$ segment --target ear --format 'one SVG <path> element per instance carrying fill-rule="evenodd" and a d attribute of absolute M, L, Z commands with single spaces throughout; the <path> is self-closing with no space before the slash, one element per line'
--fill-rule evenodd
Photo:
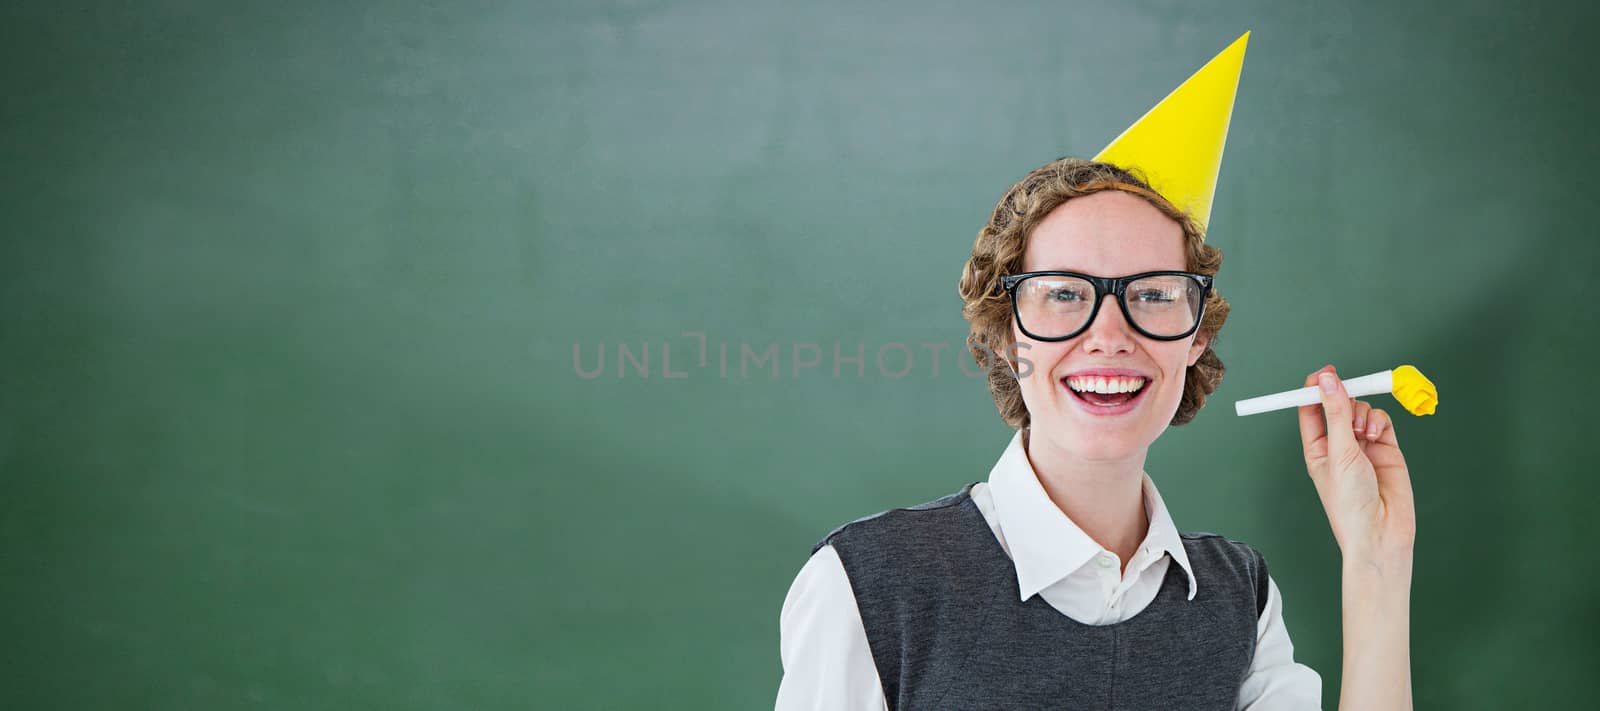
<path fill-rule="evenodd" d="M 1192 368 L 1210 344 L 1210 338 L 1204 333 L 1197 332 L 1196 336 L 1191 344 L 1188 355 L 1187 361 L 1187 365 Z"/>

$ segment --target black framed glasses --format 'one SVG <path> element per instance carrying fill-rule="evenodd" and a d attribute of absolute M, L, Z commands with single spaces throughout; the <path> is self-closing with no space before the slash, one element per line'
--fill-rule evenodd
<path fill-rule="evenodd" d="M 1114 278 L 1100 277 L 1065 271 L 1037 271 L 1003 276 L 1002 285 L 1011 298 L 1015 317 L 1022 332 L 1034 340 L 1050 342 L 1067 340 L 1080 334 L 1093 323 L 1105 295 L 1113 294 L 1126 320 L 1138 333 L 1154 340 L 1171 341 L 1188 337 L 1198 328 L 1213 281 L 1211 276 L 1179 271 L 1155 271 Z"/>

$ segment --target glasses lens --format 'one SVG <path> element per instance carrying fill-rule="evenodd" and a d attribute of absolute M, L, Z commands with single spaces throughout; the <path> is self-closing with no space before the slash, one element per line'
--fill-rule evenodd
<path fill-rule="evenodd" d="M 1039 338 L 1060 338 L 1076 332 L 1087 323 L 1094 308 L 1095 289 L 1090 282 L 1075 277 L 1041 276 L 1028 277 L 1017 284 L 1015 295 L 1018 314 L 1021 325 L 1028 332 Z"/>
<path fill-rule="evenodd" d="M 1160 337 L 1172 337 L 1188 333 L 1196 324 L 1202 306 L 1202 291 L 1200 283 L 1189 276 L 1171 275 L 1160 275 L 1143 278 L 1130 283 L 1124 294 L 1127 310 L 1136 326 L 1152 335 Z"/>
<path fill-rule="evenodd" d="M 1040 275 L 1026 278 L 1017 285 L 1015 295 L 1018 314 L 1022 327 L 1038 338 L 1061 338 L 1078 332 L 1086 326 L 1093 312 L 1096 299 L 1093 284 L 1077 277 Z M 1124 294 L 1127 311 L 1136 326 L 1151 336 L 1174 337 L 1189 333 L 1196 325 L 1203 301 L 1201 284 L 1191 277 L 1178 275 L 1160 275 L 1139 279 L 1128 284 Z"/>

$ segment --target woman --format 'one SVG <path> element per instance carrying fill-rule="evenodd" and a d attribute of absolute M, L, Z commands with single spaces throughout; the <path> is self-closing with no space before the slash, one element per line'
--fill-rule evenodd
<path fill-rule="evenodd" d="M 1221 379 L 1224 367 L 1210 347 L 1229 310 L 1212 283 L 1222 260 L 1195 220 L 1149 188 L 1140 176 L 1107 163 L 1064 158 L 1036 169 L 1007 192 L 980 233 L 959 284 L 974 352 L 1006 353 L 990 371 L 989 387 L 1004 420 L 1019 430 L 986 481 L 922 506 L 894 510 L 845 525 L 820 542 L 788 593 L 781 617 L 783 678 L 778 709 L 1302 709 L 1320 706 L 1320 677 L 1294 661 L 1279 594 L 1261 556 L 1247 545 L 1209 534 L 1179 534 L 1144 466 L 1149 448 L 1168 426 L 1192 420 Z M 1323 386 L 1323 403 L 1299 411 L 1304 459 L 1343 555 L 1344 662 L 1340 707 L 1371 710 L 1410 708 L 1408 629 L 1414 515 L 1408 474 L 1387 413 L 1347 397 L 1331 365 L 1307 376 L 1306 384 Z"/>

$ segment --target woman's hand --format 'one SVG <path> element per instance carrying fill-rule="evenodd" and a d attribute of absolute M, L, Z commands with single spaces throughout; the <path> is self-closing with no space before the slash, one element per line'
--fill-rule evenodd
<path fill-rule="evenodd" d="M 1408 711 L 1413 707 L 1409 660 L 1409 594 L 1416 523 L 1412 490 L 1407 469 L 1390 419 L 1384 411 L 1350 399 L 1331 364 L 1307 377 L 1306 385 L 1320 388 L 1323 404 L 1299 407 L 1299 420 L 1306 464 L 1343 555 L 1342 594 L 1343 659 L 1339 707 L 1341 711 Z"/>
<path fill-rule="evenodd" d="M 1362 564 L 1382 568 L 1400 564 L 1408 577 L 1416 527 L 1413 494 L 1407 468 L 1389 414 L 1362 401 L 1350 399 L 1331 364 L 1307 377 L 1306 386 L 1320 386 L 1323 404 L 1299 407 L 1299 421 L 1306 465 L 1320 497 L 1346 564 Z"/>

